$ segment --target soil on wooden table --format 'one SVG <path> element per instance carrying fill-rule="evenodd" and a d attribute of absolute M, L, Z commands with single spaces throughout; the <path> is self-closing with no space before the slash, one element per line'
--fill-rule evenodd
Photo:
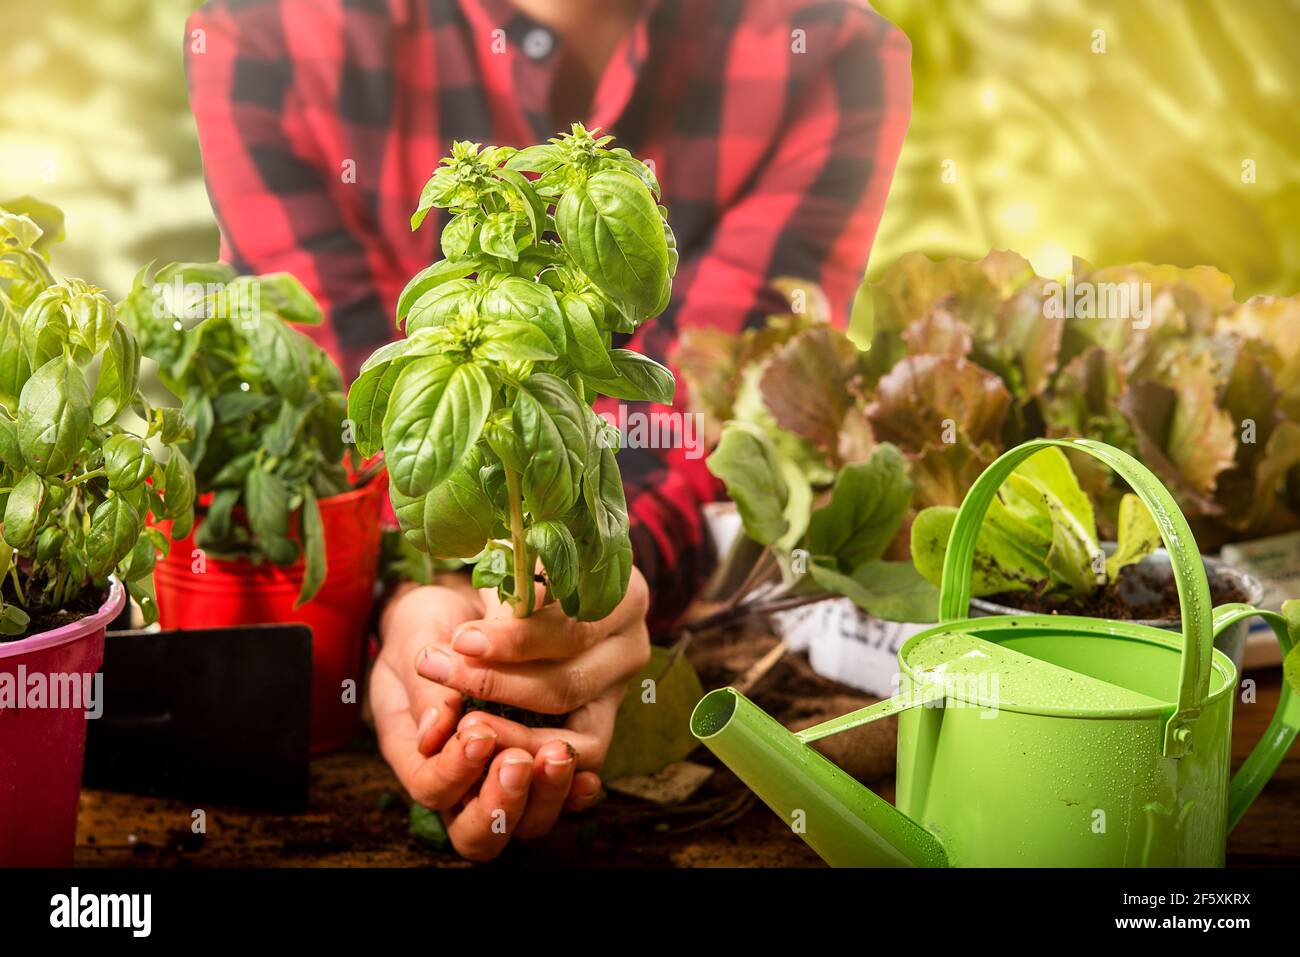
<path fill-rule="evenodd" d="M 1175 583 L 1171 575 L 1157 577 L 1147 574 L 1136 575 L 1134 567 L 1122 570 L 1113 587 L 1100 588 L 1082 600 L 1054 595 L 1039 595 L 1029 591 L 1006 592 L 988 596 L 987 601 L 1032 613 L 1075 615 L 1129 621 L 1178 621 L 1181 616 Z M 1211 579 L 1211 602 L 1216 605 L 1232 602 L 1246 602 L 1250 597 L 1232 582 Z"/>
<path fill-rule="evenodd" d="M 32 615 L 27 628 L 22 634 L 14 636 L 0 636 L 0 642 L 16 641 L 62 627 L 94 614 L 102 607 L 108 594 L 108 588 L 100 589 L 88 587 L 83 590 L 63 608 L 51 611 L 43 611 Z"/>

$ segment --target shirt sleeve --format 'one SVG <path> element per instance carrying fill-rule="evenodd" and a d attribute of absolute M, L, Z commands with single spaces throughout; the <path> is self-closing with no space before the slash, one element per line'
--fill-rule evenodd
<path fill-rule="evenodd" d="M 827 39 L 834 54 L 803 66 L 788 124 L 755 185 L 721 215 L 709 243 L 681 262 L 669 311 L 637 334 L 632 345 L 662 362 L 671 355 L 676 336 L 685 328 L 708 327 L 734 332 L 763 323 L 766 316 L 789 308 L 769 284 L 781 276 L 806 278 L 820 286 L 831 305 L 833 321 L 847 327 L 850 303 L 863 275 L 911 112 L 910 45 L 902 32 L 867 10 L 847 8 Z M 635 558 L 651 588 L 653 623 L 663 628 L 679 618 L 714 564 L 700 509 L 723 492 L 695 449 L 629 449 L 620 455 L 632 521 Z M 679 377 L 676 409 L 685 409 L 684 385 Z"/>
<path fill-rule="evenodd" d="M 328 320 L 326 326 L 307 331 L 352 375 L 372 349 L 389 338 L 380 289 L 382 279 L 374 265 L 383 257 L 362 238 L 369 233 L 354 218 L 346 168 L 326 168 L 326 155 L 312 135 L 303 87 L 309 69 L 321 69 L 320 65 L 294 59 L 286 38 L 284 4 L 256 4 L 231 7 L 216 1 L 193 13 L 187 22 L 185 59 L 191 106 L 196 124 L 208 191 L 221 233 L 221 257 L 242 273 L 291 272 L 317 294 Z"/>

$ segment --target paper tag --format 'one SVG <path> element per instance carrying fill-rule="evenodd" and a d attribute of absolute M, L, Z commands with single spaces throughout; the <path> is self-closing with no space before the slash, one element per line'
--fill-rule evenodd
<path fill-rule="evenodd" d="M 897 652 L 907 639 L 930 625 L 883 621 L 865 613 L 848 598 L 831 599 L 773 615 L 774 628 L 792 650 L 808 650 L 810 663 L 815 673 L 883 698 L 895 694 L 899 669 Z"/>

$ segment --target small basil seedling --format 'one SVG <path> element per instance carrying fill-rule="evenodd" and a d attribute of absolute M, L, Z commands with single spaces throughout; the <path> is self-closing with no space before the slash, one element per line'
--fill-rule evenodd
<path fill-rule="evenodd" d="M 143 354 L 157 361 L 160 381 L 182 401 L 183 413 L 194 426 L 183 447 L 194 467 L 199 491 L 213 495 L 195 535 L 195 544 L 213 554 L 290 565 L 304 557 L 304 573 L 297 604 L 313 598 L 325 579 L 327 557 L 318 501 L 348 491 L 354 484 L 345 465 L 344 421 L 346 409 L 341 375 L 325 352 L 294 326 L 320 324 L 324 318 L 312 295 L 289 273 L 240 277 L 226 264 L 172 264 L 159 269 L 150 282 L 142 269 L 122 307 L 124 317 L 139 339 Z M 353 461 L 358 484 L 370 476 Z"/>
<path fill-rule="evenodd" d="M 545 570 L 545 601 L 558 600 L 567 614 L 586 621 L 604 618 L 624 598 L 632 564 L 627 509 L 616 453 L 619 435 L 590 406 L 597 396 L 671 404 L 675 385 L 669 370 L 636 352 L 611 347 L 612 334 L 629 332 L 667 306 L 678 255 L 653 172 L 631 154 L 575 124 L 570 133 L 524 150 L 457 142 L 423 189 L 411 226 L 417 229 L 431 208 L 446 209 L 449 218 L 440 238 L 444 258 L 414 276 L 398 300 L 397 317 L 407 336 L 373 354 L 349 392 L 349 414 L 363 455 L 383 449 L 391 479 L 391 498 L 406 541 L 436 558 L 473 560 L 475 585 L 496 588 L 520 618 L 534 611 L 536 563 Z"/>
<path fill-rule="evenodd" d="M 191 466 L 178 445 L 190 435 L 189 426 L 176 410 L 153 409 L 139 391 L 140 351 L 135 338 L 102 291 L 78 279 L 54 280 L 45 251 L 49 237 L 31 216 L 0 208 L 0 512 L 4 526 L 0 546 L 0 636 L 18 636 L 63 612 L 71 612 L 84 590 L 101 588 L 115 574 L 139 604 L 148 624 L 158 617 L 151 574 L 158 554 L 168 549 L 167 538 L 149 524 L 149 518 L 172 520 L 176 537 L 189 533 L 196 487 Z M 138 429 L 119 422 L 129 410 L 141 425 Z M 57 211 L 40 206 L 58 222 Z"/>

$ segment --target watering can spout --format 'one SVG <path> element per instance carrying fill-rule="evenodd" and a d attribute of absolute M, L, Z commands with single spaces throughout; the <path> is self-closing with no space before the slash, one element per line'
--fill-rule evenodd
<path fill-rule="evenodd" d="M 832 866 L 949 866 L 944 849 L 934 836 L 852 778 L 732 688 L 724 688 L 707 694 L 698 704 L 691 718 L 691 731 L 807 843 Z"/>

